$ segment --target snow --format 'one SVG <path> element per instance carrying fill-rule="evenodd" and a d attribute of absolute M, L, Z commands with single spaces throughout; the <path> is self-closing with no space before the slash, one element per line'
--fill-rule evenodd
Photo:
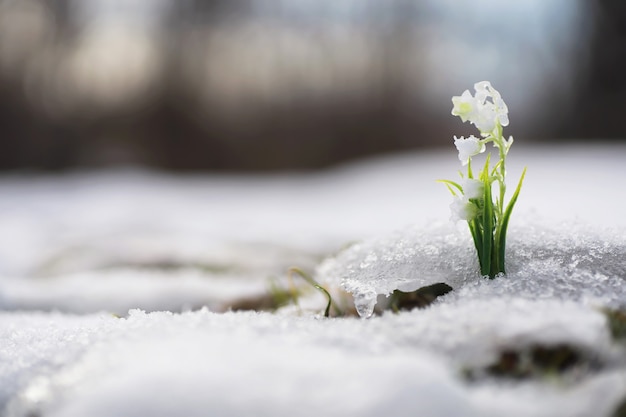
<path fill-rule="evenodd" d="M 358 353 L 350 363 L 343 365 L 344 350 L 333 345 L 341 333 L 330 323 L 306 319 L 295 319 L 286 323 L 283 319 L 273 315 L 248 313 L 217 315 L 204 311 L 176 316 L 164 313 L 146 314 L 136 311 L 127 319 L 118 320 L 118 331 L 126 333 L 132 329 L 132 339 L 121 338 L 99 349 L 93 349 L 82 359 L 44 383 L 39 382 L 25 390 L 23 396 L 9 406 L 16 415 L 26 414 L 28 405 L 39 404 L 47 414 L 69 416 L 126 414 L 130 409 L 134 415 L 174 415 L 180 413 L 180 404 L 185 404 L 190 415 L 243 415 L 254 411 L 254 415 L 317 415 L 337 399 L 332 386 L 338 383 L 345 383 L 341 403 L 336 404 L 337 411 L 352 414 L 376 415 L 380 398 L 372 397 L 367 401 L 362 401 L 362 394 L 374 387 L 381 388 L 399 378 L 407 378 L 415 372 L 441 382 L 451 394 L 456 394 L 461 405 L 465 405 L 459 388 L 442 365 L 423 358 L 413 362 L 407 353 L 399 352 L 389 359 L 365 350 Z M 354 376 L 365 371 L 378 375 L 374 380 L 355 380 Z M 433 411 L 454 411 L 453 404 L 432 404 Z M 162 343 L 163 332 L 177 336 L 168 343 Z M 394 396 L 399 400 L 410 392 L 399 390 Z M 250 339 L 255 339 L 254 355 L 250 355 Z M 71 396 L 71 401 L 50 401 L 59 397 Z M 401 373 L 395 372 L 402 363 L 409 364 Z M 427 381 L 414 381 L 417 387 L 427 385 Z M 166 398 L 158 400 L 161 392 L 167 392 Z M 359 343 L 354 332 L 351 342 Z M 158 367 L 145 366 L 151 363 L 159 363 Z M 363 327 L 362 323 L 355 322 L 354 326 Z M 120 392 L 129 393 L 121 398 Z"/>
<path fill-rule="evenodd" d="M 512 228 L 508 242 L 508 268 L 507 275 L 491 281 L 481 278 L 472 242 L 468 242 L 468 230 L 459 231 L 443 225 L 417 228 L 408 228 L 385 237 L 372 239 L 354 245 L 334 258 L 326 260 L 318 269 L 319 281 L 340 285 L 353 295 L 360 316 L 368 317 L 372 314 L 379 295 L 390 295 L 394 290 L 413 291 L 425 286 L 443 282 L 457 290 L 446 297 L 491 299 L 509 295 L 531 299 L 541 298 L 573 300 L 615 308 L 626 308 L 626 235 L 606 232 L 600 236 L 578 224 L 566 226 L 567 235 L 549 225 L 534 225 L 532 219 L 521 218 L 524 227 Z"/>
<path fill-rule="evenodd" d="M 491 314 L 463 318 L 433 330 L 432 321 L 482 308 L 488 313 L 501 311 L 503 303 L 478 302 L 455 312 L 448 309 L 439 314 L 434 309 L 398 315 L 386 315 L 377 320 L 322 320 L 305 317 L 286 318 L 266 313 L 212 313 L 205 310 L 181 314 L 132 312 L 127 319 L 91 316 L 87 327 L 103 329 L 96 335 L 85 330 L 85 320 L 71 319 L 77 333 L 82 335 L 80 356 L 68 339 L 69 332 L 54 325 L 36 326 L 29 338 L 37 340 L 54 359 L 53 370 L 42 367 L 49 375 L 35 377 L 9 404 L 9 415 L 25 415 L 35 411 L 51 416 L 164 415 L 178 414 L 182 410 L 191 415 L 242 415 L 254 411 L 254 415 L 317 415 L 325 411 L 335 415 L 378 415 L 391 407 L 400 415 L 414 415 L 416 409 L 434 415 L 453 415 L 461 409 L 465 415 L 498 415 L 504 409 L 514 408 L 507 415 L 551 415 L 556 408 L 543 409 L 547 403 L 525 404 L 514 397 L 507 403 L 479 401 L 480 396 L 507 394 L 512 387 L 486 385 L 468 389 L 447 364 L 445 359 L 458 358 L 457 353 L 476 346 L 475 339 L 490 340 L 501 338 L 511 341 L 531 337 L 579 343 L 604 356 L 609 355 L 610 347 L 601 316 L 592 310 L 582 311 L 572 304 L 559 304 L 580 326 L 573 341 L 567 332 L 553 333 L 563 324 L 563 320 L 546 320 L 539 332 L 528 334 L 528 328 L 515 331 L 503 329 L 495 330 L 493 325 L 503 319 Z M 626 388 L 623 380 L 610 372 L 584 381 L 589 391 L 574 386 L 570 391 L 547 386 L 542 396 L 548 404 L 571 410 L 573 400 L 579 412 L 589 415 L 598 408 L 596 390 L 602 389 L 606 398 L 612 400 Z M 510 310 L 508 319 L 530 314 L 528 321 L 537 323 L 550 308 L 536 304 L 519 303 Z M 534 388 L 525 385 L 519 389 L 527 396 Z M 484 357 L 489 352 L 476 352 Z M 33 320 L 39 325 L 42 317 Z"/>
<path fill-rule="evenodd" d="M 459 168 L 455 152 L 393 155 L 318 173 L 258 176 L 212 175 L 176 176 L 133 170 L 42 176 L 18 173 L 0 178 L 0 366 L 0 416 L 320 415 L 545 416 L 610 416 L 626 393 L 625 345 L 612 339 L 602 308 L 626 306 L 626 195 L 618 181 L 626 177 L 626 146 L 597 144 L 583 146 L 514 148 L 510 155 L 509 176 L 516 179 L 525 164 L 529 172 L 510 226 L 508 275 L 490 281 L 479 277 L 468 230 L 448 222 L 450 195 L 435 179 L 449 177 Z M 436 282 L 448 282 L 454 289 L 427 308 L 369 318 L 322 318 L 323 298 L 318 296 L 275 312 L 224 312 L 232 301 L 266 293 L 270 279 L 286 282 L 286 269 L 293 264 L 312 272 L 335 292 L 340 285 L 353 292 L 365 316 L 375 301 L 397 288 L 408 290 Z M 536 346 L 569 346 L 583 359 L 560 377 L 515 380 L 489 376 L 485 371 L 507 349 L 523 352 Z M 464 376 L 474 370 L 474 380 Z"/>
<path fill-rule="evenodd" d="M 606 406 L 598 403 L 598 390 L 610 407 L 626 387 L 623 375 L 609 370 L 566 388 L 544 384 L 523 384 L 519 387 L 490 384 L 468 387 L 458 375 L 460 366 L 467 361 L 487 361 L 493 352 L 487 347 L 497 340 L 517 343 L 541 340 L 555 342 L 565 340 L 591 350 L 606 361 L 611 360 L 611 347 L 602 316 L 592 309 L 581 309 L 574 303 L 517 302 L 507 310 L 506 317 L 498 316 L 506 305 L 503 301 L 477 301 L 458 308 L 451 306 L 397 315 L 386 315 L 375 320 L 326 320 L 307 317 L 285 317 L 264 313 L 212 313 L 206 310 L 181 314 L 132 312 L 129 317 L 120 319 L 109 316 L 63 317 L 28 316 L 31 325 L 19 335 L 34 348 L 22 353 L 23 344 L 2 360 L 14 366 L 13 375 L 33 374 L 27 384 L 9 400 L 7 416 L 35 413 L 52 416 L 171 415 L 184 411 L 185 415 L 237 415 L 253 413 L 257 415 L 378 415 L 389 409 L 400 415 L 414 415 L 416 409 L 431 415 L 454 415 L 463 409 L 463 415 L 517 415 L 551 416 L 557 408 L 564 415 L 590 415 Z M 2 385 L 5 392 L 14 379 L 5 378 Z M 557 318 L 550 318 L 557 307 L 564 314 Z M 510 324 L 507 328 L 497 325 L 504 320 Z M 537 396 L 532 403 L 526 403 L 529 396 Z M 487 314 L 474 315 L 479 310 Z"/>

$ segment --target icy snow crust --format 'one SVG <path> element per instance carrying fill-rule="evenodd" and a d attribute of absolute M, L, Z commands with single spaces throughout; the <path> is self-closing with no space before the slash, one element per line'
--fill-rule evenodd
<path fill-rule="evenodd" d="M 467 229 L 447 223 L 450 195 L 434 178 L 448 178 L 459 166 L 454 152 L 405 155 L 364 162 L 313 175 L 176 177 L 139 171 L 106 172 L 50 177 L 15 175 L 0 179 L 0 417 L 55 416 L 283 416 L 383 416 L 610 416 L 626 394 L 626 355 L 624 343 L 612 340 L 602 308 L 625 306 L 626 194 L 614 181 L 626 178 L 626 146 L 518 148 L 507 167 L 513 179 L 527 163 L 529 171 L 509 229 L 508 274 L 491 281 L 480 277 Z M 408 290 L 443 281 L 455 288 L 426 309 L 369 318 L 321 319 L 324 298 L 311 299 L 313 310 L 289 307 L 270 314 L 221 312 L 234 298 L 264 294 L 270 277 L 285 279 L 285 269 L 293 264 L 312 272 L 331 289 L 342 285 L 355 294 L 364 316 L 374 303 L 396 288 Z M 522 351 L 537 346 L 570 346 L 585 360 L 564 375 L 516 381 L 480 374 L 506 350 Z M 475 370 L 476 379 L 467 380 L 466 370 Z"/>
<path fill-rule="evenodd" d="M 447 299 L 469 298 L 486 300 L 503 297 L 581 301 L 588 304 L 615 308 L 626 307 L 626 235 L 606 232 L 601 236 L 581 225 L 564 224 L 560 230 L 548 225 L 533 224 L 532 219 L 522 219 L 523 228 L 512 228 L 507 250 L 507 274 L 492 280 L 480 276 L 476 257 L 468 231 L 441 225 L 421 228 L 408 228 L 386 237 L 371 239 L 357 244 L 319 265 L 318 274 L 320 281 L 339 284 L 354 296 L 356 307 L 361 316 L 368 317 L 372 314 L 379 295 L 390 295 L 394 290 L 411 291 L 437 283 L 446 283 L 455 290 L 447 295 Z"/>
<path fill-rule="evenodd" d="M 29 315 L 30 325 L 18 332 L 3 330 L 2 339 L 12 341 L 1 353 L 2 363 L 10 364 L 0 378 L 6 416 L 159 416 L 318 415 L 350 415 L 379 416 L 392 411 L 394 415 L 413 416 L 417 410 L 429 416 L 555 416 L 607 415 L 626 389 L 626 382 L 619 370 L 607 370 L 566 386 L 547 383 L 496 384 L 491 382 L 469 386 L 460 376 L 462 367 L 490 362 L 500 345 L 522 346 L 537 341 L 552 343 L 568 341 L 609 363 L 615 355 L 601 313 L 571 302 L 543 301 L 469 300 L 463 304 L 439 305 L 431 309 L 370 319 L 323 320 L 312 317 L 287 317 L 265 313 L 211 313 L 206 310 L 184 314 L 132 312 L 126 320 L 105 316 L 72 317 Z M 2 329 L 15 317 L 4 315 Z"/>

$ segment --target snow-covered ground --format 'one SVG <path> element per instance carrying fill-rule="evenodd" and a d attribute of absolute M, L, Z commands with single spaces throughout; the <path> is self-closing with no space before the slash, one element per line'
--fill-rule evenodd
<path fill-rule="evenodd" d="M 626 307 L 626 193 L 626 145 L 526 147 L 516 144 L 507 162 L 512 183 L 526 165 L 529 172 L 511 221 L 508 275 L 492 281 L 479 278 L 467 229 L 449 222 L 450 195 L 435 179 L 454 177 L 459 165 L 454 151 L 405 154 L 374 159 L 317 173 L 298 173 L 266 176 L 224 175 L 175 176 L 137 170 L 41 176 L 14 173 L 0 179 L 0 416 L 338 415 L 521 416 L 609 416 L 626 395 L 626 356 L 624 344 L 612 338 L 603 309 Z M 324 302 L 317 294 L 276 312 L 225 312 L 239 300 L 266 294 L 272 283 L 286 283 L 286 269 L 295 264 L 335 290 L 342 285 L 356 294 L 357 301 L 368 307 L 395 288 L 410 289 L 445 281 L 455 289 L 427 308 L 363 319 L 320 317 Z M 565 354 L 573 358 L 563 373 L 541 368 L 539 355 Z M 524 379 L 501 373 L 493 366 L 512 356 L 521 362 L 512 368 L 532 371 Z"/>

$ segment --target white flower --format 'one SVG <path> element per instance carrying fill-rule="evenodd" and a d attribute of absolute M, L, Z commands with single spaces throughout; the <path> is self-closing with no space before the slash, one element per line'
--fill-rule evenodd
<path fill-rule="evenodd" d="M 452 115 L 459 116 L 463 122 L 469 121 L 471 122 L 475 118 L 478 111 L 478 107 L 479 103 L 471 94 L 469 90 L 465 90 L 461 96 L 453 96 L 452 99 L 453 104 Z"/>
<path fill-rule="evenodd" d="M 472 122 L 481 133 L 485 137 L 490 135 L 496 127 L 497 114 L 493 104 L 487 102 L 486 104 L 480 106 L 480 110 L 477 114 L 475 118 Z"/>
<path fill-rule="evenodd" d="M 496 111 L 497 116 L 501 126 L 508 126 L 509 122 L 508 113 L 508 108 L 504 101 L 500 98 L 496 99 L 498 100 L 494 100 Z"/>
<path fill-rule="evenodd" d="M 463 122 L 469 121 L 476 126 L 483 136 L 489 136 L 495 130 L 497 122 L 502 126 L 506 126 L 509 124 L 508 113 L 508 108 L 506 104 L 502 99 L 500 93 L 487 81 L 481 81 L 474 85 L 476 92 L 474 96 L 466 89 L 461 96 L 454 96 L 452 99 L 453 105 L 452 114 L 461 117 Z"/>
<path fill-rule="evenodd" d="M 474 204 L 465 198 L 459 197 L 455 197 L 453 201 L 450 206 L 451 212 L 451 220 L 454 221 L 463 220 L 470 221 L 474 219 L 478 214 L 478 207 Z"/>
<path fill-rule="evenodd" d="M 472 135 L 465 139 L 462 135 L 459 139 L 454 135 L 454 143 L 459 153 L 458 156 L 463 165 L 467 165 L 471 157 L 476 155 L 485 151 L 485 147 L 484 143 L 473 135 Z"/>
<path fill-rule="evenodd" d="M 474 85 L 476 92 L 475 96 L 477 101 L 482 105 L 488 107 L 495 113 L 494 115 L 501 126 L 508 126 L 509 122 L 508 115 L 508 107 L 497 90 L 493 87 L 489 81 L 481 81 Z M 491 102 L 486 100 L 491 99 Z"/>
<path fill-rule="evenodd" d="M 499 92 L 492 87 L 489 81 L 482 81 L 474 84 L 474 88 L 476 92 L 475 96 L 478 101 L 483 105 L 488 97 L 493 97 L 494 90 L 499 98 Z"/>
<path fill-rule="evenodd" d="M 484 196 L 484 184 L 481 180 L 466 178 L 462 180 L 461 186 L 463 190 L 463 194 L 466 199 L 482 199 Z"/>

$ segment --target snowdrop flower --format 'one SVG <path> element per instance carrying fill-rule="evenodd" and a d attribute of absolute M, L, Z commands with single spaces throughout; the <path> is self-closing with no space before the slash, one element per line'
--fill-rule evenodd
<path fill-rule="evenodd" d="M 498 100 L 502 100 L 499 92 L 494 88 L 489 81 L 481 81 L 474 84 L 474 88 L 476 91 L 475 98 L 482 104 L 484 104 L 488 98 L 492 99 L 494 103 Z"/>
<path fill-rule="evenodd" d="M 490 103 L 480 106 L 480 111 L 476 114 L 475 119 L 471 121 L 481 133 L 484 137 L 488 136 L 493 132 L 496 127 L 496 123 L 499 116 L 498 116 L 494 106 Z"/>
<path fill-rule="evenodd" d="M 493 87 L 489 81 L 482 81 L 475 84 L 474 87 L 476 91 L 476 100 L 493 111 L 496 118 L 502 127 L 508 126 L 509 122 L 508 115 L 508 107 L 497 90 Z M 491 102 L 487 101 L 490 97 Z"/>
<path fill-rule="evenodd" d="M 463 189 L 463 193 L 466 199 L 482 199 L 484 196 L 484 183 L 478 179 L 464 178 L 461 183 Z"/>
<path fill-rule="evenodd" d="M 461 96 L 456 96 L 452 97 L 453 107 L 452 111 L 452 115 L 459 116 L 463 122 L 470 121 L 474 120 L 477 112 L 478 112 L 478 106 L 479 102 L 472 96 L 469 90 L 465 90 Z"/>
<path fill-rule="evenodd" d="M 458 157 L 464 166 L 468 164 L 470 158 L 480 153 L 484 152 L 486 148 L 484 143 L 479 139 L 473 135 L 472 135 L 465 139 L 462 135 L 459 139 L 454 135 L 454 143 L 459 153 Z"/>
<path fill-rule="evenodd" d="M 476 126 L 483 136 L 488 136 L 492 134 L 496 128 L 497 124 L 503 127 L 509 125 L 508 111 L 508 107 L 501 97 L 500 93 L 487 81 L 481 81 L 474 85 L 476 92 L 473 97 L 468 89 L 464 91 L 461 96 L 456 96 L 452 97 L 453 107 L 452 114 L 461 117 L 463 122 L 469 121 Z"/>
<path fill-rule="evenodd" d="M 462 197 L 455 197 L 450 207 L 451 211 L 451 220 L 456 221 L 463 220 L 470 221 L 477 217 L 478 213 L 478 209 L 476 205 L 471 202 L 466 198 Z"/>
<path fill-rule="evenodd" d="M 458 158 L 467 169 L 467 174 L 462 173 L 460 182 L 441 180 L 453 195 L 453 201 L 450 207 L 453 221 L 463 220 L 467 221 L 474 243 L 479 261 L 481 274 L 493 278 L 505 272 L 506 235 L 510 216 L 519 195 L 526 171 L 524 168 L 512 197 L 505 204 L 506 182 L 506 157 L 513 142 L 513 136 L 505 140 L 502 128 L 509 125 L 508 109 L 499 92 L 486 80 L 474 84 L 475 95 L 466 90 L 459 96 L 452 97 L 453 106 L 452 114 L 461 118 L 463 122 L 470 121 L 480 132 L 482 139 L 472 135 L 466 138 L 454 136 L 454 143 L 458 151 Z M 486 143 L 491 143 L 498 151 L 499 161 L 492 166 L 490 153 L 485 159 L 484 166 L 476 175 L 470 162 L 472 157 L 486 151 Z"/>
<path fill-rule="evenodd" d="M 498 100 L 494 100 L 495 108 L 497 116 L 501 126 L 508 126 L 509 122 L 508 113 L 508 108 L 504 101 L 500 98 L 496 99 Z"/>

